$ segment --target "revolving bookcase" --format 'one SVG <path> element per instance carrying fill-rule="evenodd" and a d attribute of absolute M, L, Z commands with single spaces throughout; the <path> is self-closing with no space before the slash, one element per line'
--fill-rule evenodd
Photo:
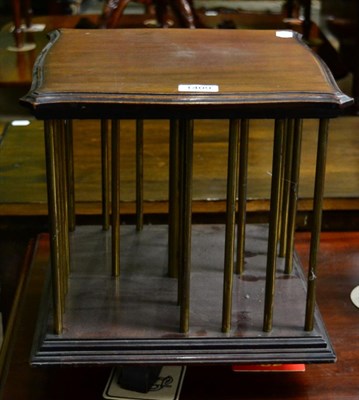
<path fill-rule="evenodd" d="M 315 293 L 329 119 L 337 116 L 353 101 L 338 89 L 330 71 L 293 31 L 142 29 L 97 30 L 70 30 L 53 31 L 49 43 L 37 60 L 32 87 L 22 101 L 38 119 L 44 120 L 51 253 L 48 284 L 45 288 L 32 357 L 33 365 L 66 364 L 159 364 L 224 363 L 228 364 L 333 362 L 335 355 L 316 304 Z M 191 218 L 194 123 L 196 119 L 228 119 L 228 162 L 225 224 L 194 225 Z M 76 226 L 72 150 L 72 119 L 101 119 L 102 186 L 103 226 Z M 168 225 L 143 225 L 142 153 L 143 119 L 163 119 L 169 122 L 169 198 Z M 269 222 L 262 225 L 246 224 L 246 211 L 248 164 L 248 143 L 251 119 L 274 119 L 272 175 Z M 309 118 L 318 120 L 318 137 L 311 245 L 308 272 L 304 275 L 293 245 L 299 180 L 302 121 Z M 120 169 L 121 119 L 135 119 L 138 157 L 136 226 L 120 224 Z"/>

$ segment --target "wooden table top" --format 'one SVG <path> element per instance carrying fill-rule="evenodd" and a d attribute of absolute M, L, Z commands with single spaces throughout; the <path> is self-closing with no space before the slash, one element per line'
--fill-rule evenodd
<path fill-rule="evenodd" d="M 322 233 L 320 263 L 317 270 L 320 277 L 318 284 L 318 304 L 336 352 L 338 360 L 333 364 L 315 364 L 306 366 L 306 372 L 292 373 L 232 373 L 230 366 L 191 366 L 187 368 L 180 399 L 262 400 L 266 399 L 287 400 L 313 400 L 334 399 L 357 400 L 359 392 L 358 374 L 359 370 L 359 342 L 358 337 L 359 327 L 358 310 L 350 300 L 350 291 L 359 284 L 358 271 L 359 254 L 358 250 L 359 232 Z M 38 243 L 35 260 L 26 280 L 14 326 L 18 328 L 10 334 L 12 342 L 7 349 L 8 373 L 3 375 L 3 384 L 0 388 L 0 398 L 5 400 L 9 399 L 24 400 L 101 399 L 111 369 L 107 367 L 72 367 L 30 368 L 29 359 L 43 282 L 46 274 L 49 252 L 47 236 L 42 236 Z M 296 248 L 304 266 L 308 259 L 309 233 L 298 233 L 296 237 Z"/>
<path fill-rule="evenodd" d="M 23 99 L 23 103 L 31 107 L 38 118 L 102 118 L 140 118 L 186 117 L 195 118 L 207 117 L 210 110 L 211 118 L 296 116 L 303 117 L 336 116 L 341 108 L 351 104 L 352 99 L 340 91 L 328 69 L 300 39 L 298 35 L 291 31 L 261 30 L 224 30 L 202 29 L 196 30 L 162 29 L 79 30 L 66 29 L 56 31 L 35 65 L 32 90 Z"/>

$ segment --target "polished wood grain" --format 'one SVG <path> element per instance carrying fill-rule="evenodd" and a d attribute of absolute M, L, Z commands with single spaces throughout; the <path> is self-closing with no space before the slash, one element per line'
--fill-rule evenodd
<path fill-rule="evenodd" d="M 25 85 L 29 89 L 32 78 L 32 67 L 36 57 L 48 41 L 46 34 L 56 29 L 65 28 L 70 29 L 74 28 L 85 29 L 100 27 L 99 15 L 88 14 L 84 15 L 58 15 L 34 16 L 32 21 L 34 25 L 43 27 L 43 32 L 27 32 L 24 36 L 24 41 L 36 43 L 36 49 L 19 55 L 7 51 L 8 46 L 14 46 L 15 42 L 12 31 L 14 25 L 10 22 L 1 27 L 0 38 L 1 61 L 0 76 L 0 85 Z M 197 13 L 200 20 L 200 24 L 210 28 L 264 29 L 290 29 L 302 34 L 303 30 L 302 20 L 295 18 L 286 19 L 284 14 L 262 13 L 238 10 L 234 11 L 218 12 L 207 14 L 205 9 L 198 9 Z M 339 75 L 343 76 L 341 64 L 335 51 L 328 40 L 320 31 L 317 25 L 311 24 L 310 45 L 319 56 L 323 57 L 335 77 Z M 150 28 L 156 20 L 152 12 L 151 13 L 123 15 L 121 19 L 120 28 Z M 174 27 L 178 27 L 176 20 L 169 17 Z"/>
<path fill-rule="evenodd" d="M 299 40 L 299 36 L 293 32 L 288 39 L 278 36 L 277 31 L 257 30 L 224 30 L 202 29 L 196 30 L 164 29 L 76 30 L 71 29 L 54 32 L 51 41 L 42 53 L 36 64 L 32 89 L 22 100 L 23 104 L 29 106 L 37 118 L 204 118 L 210 114 L 211 118 L 266 117 L 331 117 L 339 114 L 340 109 L 351 104 L 353 100 L 340 91 L 327 67 Z M 218 85 L 218 92 L 179 91 L 179 84 L 204 85 Z M 97 57 L 91 57 L 94 46 L 97 50 Z"/>
<path fill-rule="evenodd" d="M 199 399 L 250 399 L 255 400 L 274 399 L 312 400 L 333 399 L 356 400 L 359 392 L 358 373 L 359 344 L 358 337 L 359 326 L 358 311 L 350 301 L 350 292 L 359 282 L 357 267 L 359 260 L 359 232 L 338 233 L 329 232 L 321 234 L 321 243 L 319 261 L 320 284 L 318 284 L 318 303 L 338 357 L 336 364 L 307 365 L 305 373 L 233 373 L 230 367 L 194 366 L 188 367 L 180 399 L 186 400 Z M 18 315 L 21 322 L 21 327 L 13 338 L 14 344 L 7 378 L 2 389 L 3 399 L 31 400 L 54 399 L 52 400 L 85 398 L 91 400 L 100 398 L 110 373 L 110 368 L 61 367 L 47 368 L 31 368 L 28 363 L 40 294 L 48 258 L 48 243 L 45 236 L 39 243 L 38 256 L 28 280 L 23 306 Z M 296 248 L 305 266 L 308 256 L 308 233 L 296 234 Z"/>

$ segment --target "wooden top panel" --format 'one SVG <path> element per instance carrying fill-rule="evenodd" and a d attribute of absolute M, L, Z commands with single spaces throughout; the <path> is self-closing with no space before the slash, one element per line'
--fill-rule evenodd
<path fill-rule="evenodd" d="M 289 37 L 279 37 L 282 31 L 266 30 L 218 30 L 150 29 L 80 30 L 67 29 L 54 32 L 51 41 L 39 57 L 34 70 L 32 90 L 22 101 L 31 106 L 38 117 L 67 115 L 77 117 L 110 117 L 130 114 L 146 116 L 170 116 L 179 113 L 185 116 L 198 116 L 208 110 L 226 116 L 234 110 L 244 116 L 258 111 L 260 117 L 294 110 L 300 114 L 337 113 L 340 108 L 351 103 L 351 99 L 340 91 L 327 68 L 300 40 L 297 34 L 287 31 Z M 180 84 L 218 87 L 218 92 L 195 91 L 183 92 L 178 90 Z"/>

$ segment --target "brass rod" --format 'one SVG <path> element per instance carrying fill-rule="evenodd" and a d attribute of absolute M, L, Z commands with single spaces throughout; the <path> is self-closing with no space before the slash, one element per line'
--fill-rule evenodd
<path fill-rule="evenodd" d="M 110 220 L 110 153 L 109 149 L 110 145 L 109 134 L 109 121 L 106 119 L 102 119 L 101 122 L 101 175 L 102 177 L 101 182 L 102 204 L 102 227 L 105 231 L 109 230 Z"/>
<path fill-rule="evenodd" d="M 120 274 L 120 124 L 119 120 L 112 120 L 111 135 L 111 147 L 112 151 L 111 158 L 111 164 L 112 188 L 111 192 L 112 204 L 112 275 L 117 278 Z"/>
<path fill-rule="evenodd" d="M 280 209 L 278 219 L 277 245 L 280 240 L 281 234 L 281 229 L 280 231 L 282 218 L 283 194 L 284 186 L 283 182 L 284 178 L 285 158 L 286 150 L 285 152 L 286 146 L 286 137 L 285 133 L 287 129 L 288 121 L 286 118 L 284 121 L 283 129 L 282 154 L 282 163 L 280 171 L 279 184 L 279 205 Z M 279 255 L 278 248 L 277 246 L 277 252 L 279 257 Z"/>
<path fill-rule="evenodd" d="M 238 211 L 237 234 L 237 273 L 242 274 L 244 270 L 245 244 L 245 235 L 246 215 L 247 193 L 248 160 L 249 131 L 249 120 L 246 119 L 241 120 L 240 143 L 239 168 L 238 187 Z"/>
<path fill-rule="evenodd" d="M 226 333 L 230 331 L 231 327 L 232 301 L 233 279 L 234 268 L 235 226 L 236 200 L 237 168 L 239 153 L 239 120 L 230 120 L 228 151 L 227 184 L 226 215 L 225 246 L 224 267 L 223 296 L 222 327 L 222 332 Z"/>
<path fill-rule="evenodd" d="M 314 326 L 314 318 L 316 298 L 317 266 L 317 256 L 319 248 L 322 219 L 322 210 L 324 189 L 326 165 L 327 148 L 328 140 L 328 133 L 329 119 L 321 119 L 319 123 L 319 128 L 317 150 L 317 156 L 315 182 L 314 192 L 313 215 L 313 221 L 311 231 L 311 237 L 309 261 L 307 298 L 306 308 L 305 327 L 305 331 L 312 331 Z"/>
<path fill-rule="evenodd" d="M 62 294 L 62 311 L 65 312 L 65 296 L 67 291 L 66 278 L 66 256 L 65 235 L 64 231 L 65 213 L 64 195 L 65 185 L 64 175 L 65 169 L 63 161 L 63 126 L 61 120 L 56 120 L 54 123 L 54 137 L 56 153 L 55 156 L 57 168 L 56 169 L 56 182 L 58 186 L 57 190 L 59 203 L 58 212 L 59 223 L 58 224 L 58 240 L 60 252 L 59 257 L 59 266 Z"/>
<path fill-rule="evenodd" d="M 140 232 L 143 228 L 143 202 L 144 198 L 143 177 L 144 172 L 143 169 L 143 138 L 144 122 L 141 118 L 136 121 L 136 230 Z"/>
<path fill-rule="evenodd" d="M 186 131 L 186 121 L 182 120 L 178 120 L 178 167 L 179 165 L 177 181 L 178 185 L 178 219 L 177 223 L 178 231 L 178 247 L 176 252 L 177 256 L 178 280 L 178 305 L 182 306 L 181 305 L 182 300 L 183 296 L 183 267 L 184 263 L 183 259 L 184 251 L 184 237 L 183 233 L 184 229 L 184 212 L 185 202 L 183 198 L 183 194 L 185 189 L 185 164 L 186 162 L 185 157 L 186 139 L 185 141 Z"/>
<path fill-rule="evenodd" d="M 274 302 L 275 282 L 277 251 L 277 247 L 278 227 L 280 211 L 280 183 L 282 163 L 282 156 L 284 129 L 284 120 L 277 119 L 275 123 L 274 144 L 273 149 L 272 172 L 271 194 L 270 205 L 270 214 L 268 240 L 267 262 L 266 271 L 265 300 L 263 329 L 266 333 L 272 331 Z"/>
<path fill-rule="evenodd" d="M 170 134 L 169 157 L 169 227 L 168 250 L 168 275 L 176 279 L 179 275 L 178 269 L 179 239 L 179 157 L 179 120 L 170 120 Z"/>
<path fill-rule="evenodd" d="M 180 271 L 181 269 L 180 318 L 180 332 L 185 333 L 189 332 L 190 304 L 190 283 L 191 261 L 191 242 L 192 220 L 192 183 L 193 161 L 193 120 L 180 120 L 180 139 L 183 144 L 182 171 L 181 175 L 182 179 L 180 201 L 182 210 L 181 237 L 181 242 L 182 250 Z"/>
<path fill-rule="evenodd" d="M 45 119 L 44 126 L 46 165 L 47 186 L 48 208 L 49 218 L 50 250 L 52 282 L 54 333 L 61 334 L 63 329 L 62 289 L 61 285 L 60 264 L 59 231 L 58 233 L 59 215 L 59 208 L 58 187 L 56 173 L 57 167 L 54 128 L 54 121 L 46 120 Z"/>
<path fill-rule="evenodd" d="M 294 240 L 296 224 L 297 204 L 298 199 L 299 181 L 301 151 L 302 137 L 302 129 L 303 121 L 296 118 L 294 128 L 291 175 L 290 180 L 290 187 L 288 210 L 287 232 L 285 258 L 285 274 L 291 274 L 293 269 Z"/>
<path fill-rule="evenodd" d="M 69 223 L 69 229 L 72 233 L 75 229 L 76 224 L 75 209 L 75 189 L 74 166 L 74 158 L 73 135 L 73 121 L 70 119 L 64 121 L 65 125 L 66 149 L 66 157 L 67 175 L 68 201 Z"/>
<path fill-rule="evenodd" d="M 179 307 L 181 305 L 183 294 L 183 248 L 184 244 L 183 243 L 184 237 L 183 233 L 184 221 L 183 222 L 184 214 L 184 203 L 183 199 L 184 183 L 184 167 L 185 139 L 184 141 L 185 134 L 184 121 L 178 119 L 178 168 L 179 166 L 178 173 L 178 219 L 177 223 L 178 231 L 178 249 L 176 249 L 178 274 L 177 291 L 177 300 Z"/>
<path fill-rule="evenodd" d="M 68 279 L 70 271 L 70 258 L 69 235 L 69 223 L 70 219 L 69 212 L 69 195 L 68 191 L 69 187 L 69 177 L 68 173 L 70 172 L 67 165 L 68 158 L 67 157 L 67 129 L 65 120 L 58 120 L 59 136 L 59 151 L 58 151 L 60 158 L 60 175 L 62 190 L 60 191 L 63 217 L 62 222 L 62 231 L 63 253 L 62 257 L 63 261 L 64 289 L 65 295 L 68 290 Z"/>
<path fill-rule="evenodd" d="M 285 132 L 286 130 L 284 147 L 285 151 L 283 157 L 283 179 L 282 183 L 283 187 L 282 194 L 282 202 L 281 200 L 282 208 L 280 226 L 280 236 L 279 240 L 280 244 L 279 249 L 279 256 L 284 258 L 286 251 L 286 247 L 288 231 L 288 215 L 289 207 L 290 185 L 292 163 L 293 147 L 294 127 L 294 123 L 293 119 L 289 119 L 286 124 Z"/>

